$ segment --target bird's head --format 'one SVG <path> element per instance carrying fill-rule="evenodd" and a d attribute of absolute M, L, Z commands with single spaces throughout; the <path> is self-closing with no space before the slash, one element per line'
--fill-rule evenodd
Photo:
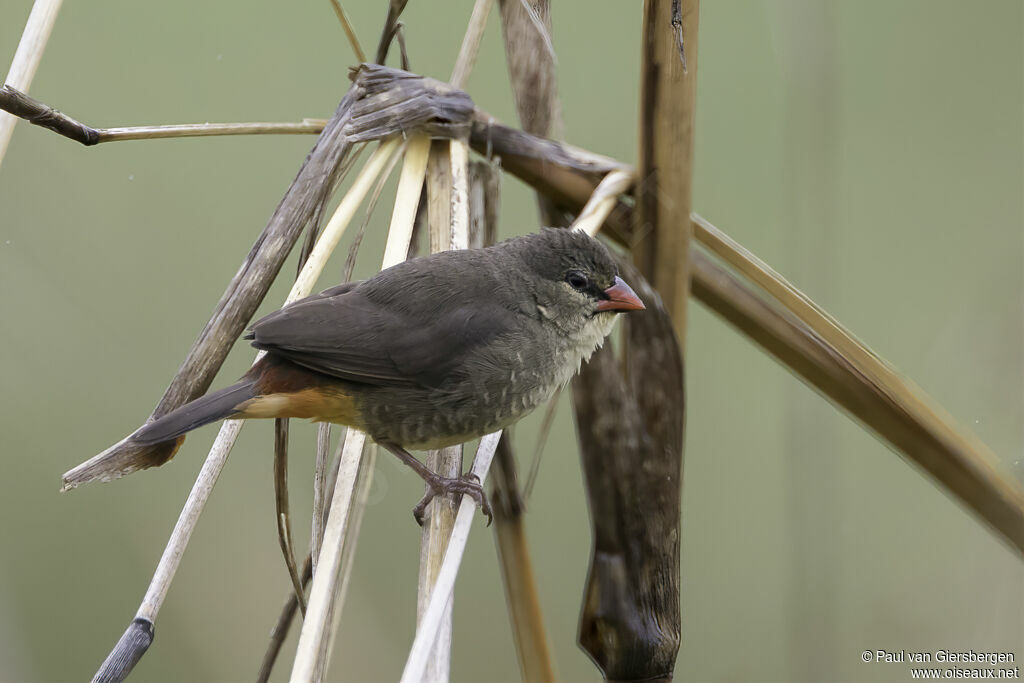
<path fill-rule="evenodd" d="M 642 302 L 625 281 L 618 276 L 618 269 L 611 255 L 601 242 L 580 231 L 545 228 L 541 232 L 512 240 L 508 243 L 513 246 L 525 265 L 539 316 L 553 323 L 566 334 L 577 334 L 599 328 L 602 337 L 610 330 L 616 313 L 646 308 Z"/>

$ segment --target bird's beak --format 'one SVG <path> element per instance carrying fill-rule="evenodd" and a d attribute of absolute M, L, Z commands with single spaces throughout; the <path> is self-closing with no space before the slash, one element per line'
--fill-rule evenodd
<path fill-rule="evenodd" d="M 597 307 L 597 311 L 617 311 L 640 310 L 645 309 L 645 306 L 628 284 L 619 277 L 616 277 L 612 286 L 603 291 L 608 298 L 600 301 Z"/>

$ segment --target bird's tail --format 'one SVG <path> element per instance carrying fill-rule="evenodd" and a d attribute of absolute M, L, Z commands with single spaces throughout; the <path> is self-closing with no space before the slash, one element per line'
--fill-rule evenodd
<path fill-rule="evenodd" d="M 233 385 L 198 398 L 143 426 L 130 437 L 131 440 L 144 445 L 161 443 L 173 440 L 199 427 L 237 414 L 239 405 L 255 397 L 255 380 L 247 378 Z"/>

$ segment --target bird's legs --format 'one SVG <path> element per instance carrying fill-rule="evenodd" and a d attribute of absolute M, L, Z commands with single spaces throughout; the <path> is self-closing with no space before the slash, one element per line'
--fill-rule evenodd
<path fill-rule="evenodd" d="M 490 526 L 492 519 L 492 511 L 479 479 L 473 473 L 467 473 L 455 478 L 444 477 L 434 472 L 400 446 L 394 443 L 381 441 L 380 445 L 395 455 L 403 462 L 411 468 L 422 478 L 429 488 L 427 492 L 413 510 L 414 517 L 419 525 L 422 526 L 425 511 L 427 506 L 433 498 L 439 495 L 455 497 L 464 494 L 469 495 L 478 503 Z"/>

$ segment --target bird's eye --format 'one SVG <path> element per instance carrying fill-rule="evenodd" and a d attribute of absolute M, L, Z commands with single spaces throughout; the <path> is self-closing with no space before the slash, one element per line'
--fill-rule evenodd
<path fill-rule="evenodd" d="M 566 282 L 574 288 L 581 291 L 589 285 L 589 280 L 584 274 L 578 271 L 570 271 L 566 276 Z"/>

